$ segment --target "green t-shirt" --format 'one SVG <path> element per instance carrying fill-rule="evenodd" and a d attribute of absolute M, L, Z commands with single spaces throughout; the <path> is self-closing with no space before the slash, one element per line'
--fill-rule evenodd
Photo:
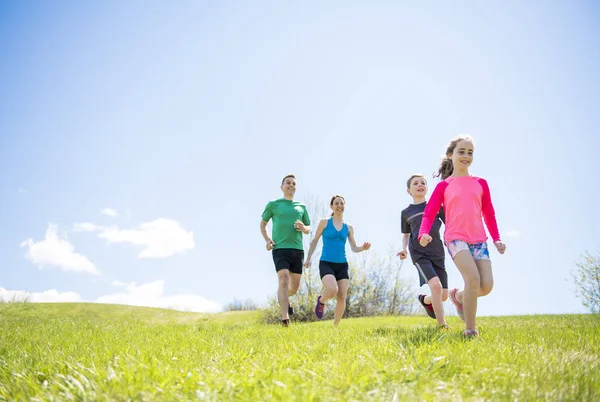
<path fill-rule="evenodd" d="M 297 201 L 292 201 L 281 198 L 268 203 L 262 215 L 262 221 L 267 222 L 273 218 L 272 235 L 272 239 L 275 244 L 274 249 L 289 248 L 303 250 L 302 236 L 302 232 L 298 231 L 294 228 L 294 223 L 298 220 L 302 221 L 306 226 L 310 226 L 310 220 L 305 205 Z"/>

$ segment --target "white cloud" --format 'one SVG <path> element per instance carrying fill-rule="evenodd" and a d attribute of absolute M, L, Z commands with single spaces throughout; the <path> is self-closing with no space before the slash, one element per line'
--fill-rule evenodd
<path fill-rule="evenodd" d="M 105 227 L 100 230 L 99 237 L 111 243 L 127 243 L 143 247 L 142 251 L 137 255 L 141 258 L 164 258 L 178 253 L 182 253 L 195 247 L 194 237 L 192 231 L 185 231 L 176 221 L 164 218 L 160 218 L 153 221 L 141 224 L 137 229 L 120 229 L 115 226 Z"/>
<path fill-rule="evenodd" d="M 115 280 L 111 282 L 112 285 L 118 287 L 126 287 L 127 285 L 127 283 L 121 281 Z"/>
<path fill-rule="evenodd" d="M 520 232 L 517 230 L 516 230 L 512 229 L 514 230 L 509 230 L 503 234 L 503 237 L 508 238 L 516 238 L 520 236 Z"/>
<path fill-rule="evenodd" d="M 167 296 L 164 295 L 164 281 L 157 280 L 149 283 L 138 285 L 131 283 L 126 286 L 126 292 L 112 294 L 99 297 L 95 302 L 99 303 L 118 304 L 153 307 L 172 309 L 183 311 L 198 312 L 208 312 L 213 313 L 222 311 L 222 306 L 216 302 L 194 294 L 182 294 Z"/>
<path fill-rule="evenodd" d="M 110 217 L 114 217 L 118 216 L 118 214 L 116 210 L 111 208 L 106 208 L 101 211 L 102 214 Z"/>
<path fill-rule="evenodd" d="M 45 239 L 35 243 L 31 238 L 26 240 L 21 243 L 21 247 L 28 247 L 26 258 L 35 264 L 41 269 L 50 266 L 57 267 L 65 271 L 81 272 L 85 272 L 96 275 L 100 275 L 100 271 L 95 266 L 88 258 L 75 252 L 74 246 L 65 238 L 60 238 L 57 233 L 57 226 L 50 223 L 46 232 Z"/>
<path fill-rule="evenodd" d="M 72 292 L 59 292 L 55 289 L 48 290 L 43 292 L 34 292 L 32 293 L 20 290 L 9 290 L 0 287 L 0 300 L 6 302 L 38 302 L 42 303 L 47 302 L 81 302 L 82 300 L 79 294 Z"/>
<path fill-rule="evenodd" d="M 138 228 L 132 229 L 121 229 L 115 225 L 107 226 L 101 226 L 86 222 L 74 224 L 73 230 L 79 232 L 85 231 L 90 232 L 99 232 L 98 236 L 110 243 L 127 243 L 144 248 L 137 256 L 143 258 L 164 258 L 178 253 L 182 253 L 195 248 L 194 236 L 192 231 L 187 231 L 181 227 L 179 223 L 173 220 L 165 218 L 160 218 L 150 222 L 142 223 Z"/>

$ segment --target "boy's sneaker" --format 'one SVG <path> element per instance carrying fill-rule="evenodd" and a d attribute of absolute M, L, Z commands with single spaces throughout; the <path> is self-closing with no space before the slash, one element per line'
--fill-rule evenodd
<path fill-rule="evenodd" d="M 419 294 L 418 297 L 419 302 L 422 304 L 426 311 L 430 318 L 436 319 L 436 317 L 432 304 L 427 304 L 424 302 L 425 294 Z"/>
<path fill-rule="evenodd" d="M 459 302 L 457 298 L 456 299 L 456 294 L 458 290 L 459 289 L 455 288 L 450 291 L 449 295 L 451 300 L 455 307 L 458 315 L 460 319 L 464 322 L 465 321 L 464 317 L 464 313 L 463 304 Z"/>
<path fill-rule="evenodd" d="M 446 324 L 439 326 L 439 330 L 442 331 L 449 331 L 450 329 L 450 327 Z"/>
<path fill-rule="evenodd" d="M 287 319 L 283 319 L 282 321 L 282 325 L 285 327 L 288 327 L 289 325 L 289 321 L 291 320 Z"/>
<path fill-rule="evenodd" d="M 324 314 L 324 312 L 325 304 L 321 303 L 321 296 L 318 296 L 317 302 L 315 306 L 315 313 L 318 319 L 322 319 Z"/>
<path fill-rule="evenodd" d="M 475 329 L 471 330 L 467 330 L 463 331 L 463 336 L 466 338 L 472 338 L 477 337 L 479 336 L 479 332 Z"/>

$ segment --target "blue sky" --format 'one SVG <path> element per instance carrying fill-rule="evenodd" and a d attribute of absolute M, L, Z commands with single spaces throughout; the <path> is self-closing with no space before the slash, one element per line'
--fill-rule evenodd
<path fill-rule="evenodd" d="M 502 256 L 492 252 L 496 288 L 478 304 L 481 315 L 584 312 L 569 279 L 579 254 L 600 248 L 595 226 L 600 220 L 597 204 L 600 180 L 599 144 L 600 64 L 598 27 L 599 6 L 593 2 L 428 3 L 428 8 L 407 2 L 307 2 L 288 4 L 273 2 L 144 2 L 7 1 L 0 5 L 0 183 L 0 257 L 0 287 L 5 298 L 17 291 L 29 292 L 33 300 L 114 302 L 214 311 L 235 298 L 262 302 L 276 292 L 276 274 L 259 232 L 260 215 L 267 201 L 280 197 L 280 177 L 291 171 L 298 176 L 297 200 L 316 198 L 327 204 L 330 195 L 343 194 L 347 199 L 346 220 L 355 225 L 357 241 L 371 241 L 373 254 L 386 255 L 391 244 L 401 246 L 400 212 L 410 202 L 404 182 L 413 172 L 433 173 L 449 140 L 460 132 L 472 135 L 477 143 L 471 173 L 488 179 L 507 253 Z M 448 258 L 449 285 L 461 287 L 460 274 Z M 417 270 L 405 263 L 403 275 L 417 287 Z"/>

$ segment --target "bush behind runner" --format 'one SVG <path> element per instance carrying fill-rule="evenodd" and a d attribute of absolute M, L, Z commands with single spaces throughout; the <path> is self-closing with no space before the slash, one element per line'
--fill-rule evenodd
<path fill-rule="evenodd" d="M 405 270 L 413 267 L 403 263 L 396 257 L 379 257 L 374 251 L 369 254 L 349 260 L 350 285 L 348 291 L 347 304 L 344 318 L 373 316 L 422 314 L 416 302 L 416 288 L 400 275 Z M 291 321 L 309 322 L 317 320 L 314 311 L 316 300 L 322 289 L 318 266 L 319 255 L 315 255 L 311 264 L 311 268 L 303 273 L 301 286 L 297 293 L 289 299 L 295 311 Z M 269 299 L 262 318 L 265 323 L 280 323 L 279 305 L 276 295 Z M 335 305 L 335 298 L 327 303 L 324 319 L 332 319 Z"/>

